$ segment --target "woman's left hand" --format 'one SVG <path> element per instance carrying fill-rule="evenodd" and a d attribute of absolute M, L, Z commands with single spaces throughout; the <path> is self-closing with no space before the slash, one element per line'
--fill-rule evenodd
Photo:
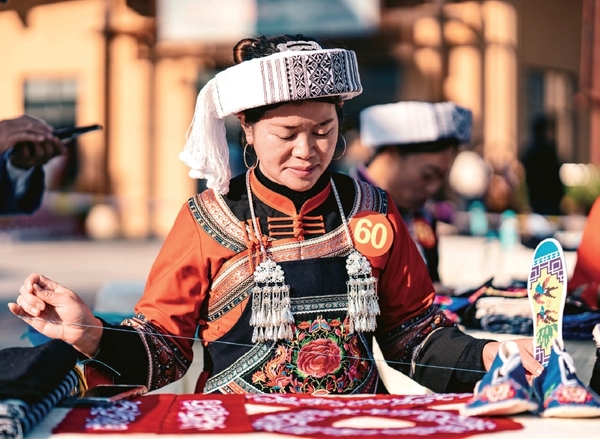
<path fill-rule="evenodd" d="M 543 372 L 544 368 L 533 356 L 533 346 L 531 338 L 523 338 L 511 340 L 517 344 L 519 351 L 522 363 L 527 373 L 528 378 L 537 377 Z M 482 353 L 484 365 L 487 371 L 490 369 L 499 349 L 501 342 L 490 342 L 484 346 L 483 353 Z"/>
<path fill-rule="evenodd" d="M 19 291 L 16 303 L 9 303 L 8 307 L 13 314 L 22 318 L 37 331 L 51 338 L 58 338 L 70 344 L 88 357 L 92 357 L 98 352 L 103 331 L 102 323 L 93 313 L 80 297 L 72 291 L 40 274 L 32 273 L 25 280 Z"/>

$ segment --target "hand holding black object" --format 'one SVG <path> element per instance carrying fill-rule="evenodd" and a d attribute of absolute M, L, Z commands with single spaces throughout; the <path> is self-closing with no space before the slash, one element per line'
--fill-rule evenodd
<path fill-rule="evenodd" d="M 44 164 L 54 157 L 66 153 L 67 149 L 62 141 L 53 134 L 51 126 L 41 119 L 28 115 L 24 115 L 14 119 L 8 119 L 0 121 L 0 154 L 10 150 L 10 160 L 13 165 L 19 168 L 26 169 Z"/>

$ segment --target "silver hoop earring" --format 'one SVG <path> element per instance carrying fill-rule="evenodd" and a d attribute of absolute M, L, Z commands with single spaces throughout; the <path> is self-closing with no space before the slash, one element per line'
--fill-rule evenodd
<path fill-rule="evenodd" d="M 248 165 L 246 157 L 246 153 L 248 146 L 251 146 L 247 143 L 246 143 L 243 149 L 243 161 L 247 169 L 251 170 L 255 168 L 258 164 L 258 159 L 257 157 L 255 163 L 251 166 Z"/>
<path fill-rule="evenodd" d="M 347 144 L 346 140 L 344 136 L 340 134 L 339 136 L 340 136 L 343 141 L 344 147 L 343 151 L 340 156 L 336 158 L 333 158 L 331 159 L 336 161 L 339 160 L 345 155 L 347 148 Z"/>

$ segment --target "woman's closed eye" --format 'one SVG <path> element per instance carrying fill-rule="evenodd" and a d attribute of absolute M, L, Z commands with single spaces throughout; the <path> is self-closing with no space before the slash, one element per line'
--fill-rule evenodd
<path fill-rule="evenodd" d="M 332 133 L 333 129 L 334 128 L 330 128 L 330 129 L 326 131 L 322 131 L 314 133 L 312 134 L 316 137 L 323 138 L 327 137 Z"/>
<path fill-rule="evenodd" d="M 333 131 L 333 128 L 331 128 L 325 131 L 324 130 L 315 132 L 312 133 L 314 137 L 321 138 L 325 138 L 329 136 Z M 280 134 L 276 134 L 278 135 L 276 136 L 282 140 L 288 141 L 293 140 L 296 136 L 297 138 L 298 133 L 284 133 Z"/>

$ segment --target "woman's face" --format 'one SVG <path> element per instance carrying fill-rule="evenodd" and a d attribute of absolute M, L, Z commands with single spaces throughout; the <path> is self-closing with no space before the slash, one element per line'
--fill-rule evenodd
<path fill-rule="evenodd" d="M 267 112 L 263 118 L 252 126 L 246 125 L 243 112 L 238 115 L 248 143 L 253 146 L 259 161 L 258 165 L 263 174 L 274 182 L 303 193 L 312 187 L 330 164 L 337 143 L 339 125 L 335 104 L 315 101 L 305 101 L 300 104 L 285 104 Z"/>
<path fill-rule="evenodd" d="M 440 152 L 430 153 L 416 153 L 402 156 L 396 152 L 392 153 L 393 157 L 389 159 L 389 176 L 387 189 L 398 206 L 405 209 L 415 209 L 423 206 L 425 202 L 438 192 L 446 180 L 456 154 L 456 148 L 449 148 Z"/>

